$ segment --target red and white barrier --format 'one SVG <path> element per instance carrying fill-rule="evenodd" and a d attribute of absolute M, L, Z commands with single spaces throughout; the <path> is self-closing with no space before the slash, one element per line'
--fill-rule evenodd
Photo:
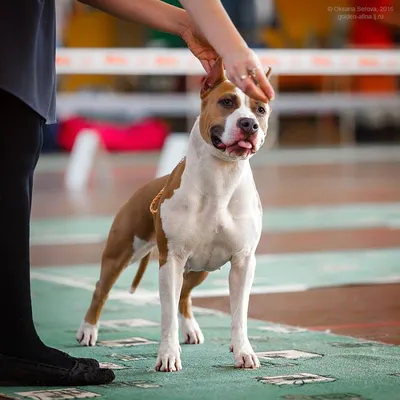
<path fill-rule="evenodd" d="M 147 75 L 203 75 L 204 71 L 201 65 L 188 49 L 145 48 L 119 49 L 113 48 L 59 48 L 56 57 L 57 74 L 99 74 L 132 75 L 142 74 Z M 335 50 L 304 49 L 299 50 L 256 50 L 266 71 L 270 65 L 274 75 L 400 75 L 400 52 L 393 50 L 361 50 L 357 49 Z"/>

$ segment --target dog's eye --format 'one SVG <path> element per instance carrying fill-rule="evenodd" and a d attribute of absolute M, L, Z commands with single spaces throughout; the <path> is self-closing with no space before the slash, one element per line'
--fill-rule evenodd
<path fill-rule="evenodd" d="M 266 111 L 265 107 L 261 106 L 258 106 L 257 108 L 257 112 L 260 114 L 265 114 L 266 112 Z"/>
<path fill-rule="evenodd" d="M 233 102 L 232 99 L 226 98 L 221 100 L 220 99 L 220 104 L 225 107 L 229 108 L 233 106 Z"/>

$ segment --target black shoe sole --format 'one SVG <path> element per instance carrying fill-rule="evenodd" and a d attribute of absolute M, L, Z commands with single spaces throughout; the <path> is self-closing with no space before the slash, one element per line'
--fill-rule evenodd
<path fill-rule="evenodd" d="M 74 367 L 70 369 L 62 368 L 7 356 L 0 355 L 0 386 L 80 386 L 106 384 L 111 382 L 115 379 L 115 375 L 113 371 L 109 369 L 102 369 L 95 365 L 98 361 L 90 359 L 75 359 L 75 363 Z"/>

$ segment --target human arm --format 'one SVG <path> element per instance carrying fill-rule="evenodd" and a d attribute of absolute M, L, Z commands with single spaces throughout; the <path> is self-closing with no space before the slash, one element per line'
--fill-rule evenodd
<path fill-rule="evenodd" d="M 222 58 L 226 69 L 228 78 L 250 96 L 260 100 L 266 101 L 273 96 L 273 90 L 262 71 L 259 59 L 240 36 L 219 0 L 182 0 L 181 3 L 185 10 L 165 3 L 159 0 L 80 0 L 81 3 L 87 4 L 122 19 L 137 22 L 158 30 L 178 35 L 184 39 L 192 52 L 199 60 L 208 73 L 219 54 Z M 256 78 L 260 87 L 257 87 L 249 76 L 247 68 L 257 68 Z"/>
<path fill-rule="evenodd" d="M 79 0 L 80 2 L 91 6 L 123 20 L 140 23 L 161 31 L 181 36 L 182 33 L 190 23 L 190 17 L 187 12 L 183 9 L 170 5 L 159 0 Z"/>

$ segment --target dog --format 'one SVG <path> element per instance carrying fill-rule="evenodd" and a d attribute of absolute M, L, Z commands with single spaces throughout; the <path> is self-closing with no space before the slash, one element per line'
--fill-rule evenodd
<path fill-rule="evenodd" d="M 182 369 L 178 325 L 187 344 L 200 344 L 204 342 L 204 337 L 191 309 L 191 291 L 205 280 L 209 273 L 219 269 L 229 261 L 231 267 L 229 277 L 230 302 L 232 318 L 230 351 L 233 352 L 236 368 L 258 368 L 260 364 L 249 341 L 247 333 L 247 317 L 250 293 L 256 266 L 255 254 L 262 231 L 262 206 L 254 180 L 249 160 L 261 147 L 265 141 L 271 109 L 269 104 L 261 103 L 248 97 L 226 78 L 222 62 L 218 60 L 209 73 L 203 79 L 201 87 L 201 112 L 192 129 L 186 156 L 170 174 L 153 180 L 136 191 L 118 212 L 112 224 L 102 256 L 100 277 L 96 285 L 90 306 L 76 336 L 79 343 L 85 346 L 94 346 L 97 340 L 100 314 L 112 287 L 123 270 L 131 263 L 141 260 L 131 291 L 136 289 L 148 263 L 152 249 L 157 246 L 159 255 L 159 294 L 161 306 L 161 337 L 155 369 L 159 371 L 174 372 Z"/>

